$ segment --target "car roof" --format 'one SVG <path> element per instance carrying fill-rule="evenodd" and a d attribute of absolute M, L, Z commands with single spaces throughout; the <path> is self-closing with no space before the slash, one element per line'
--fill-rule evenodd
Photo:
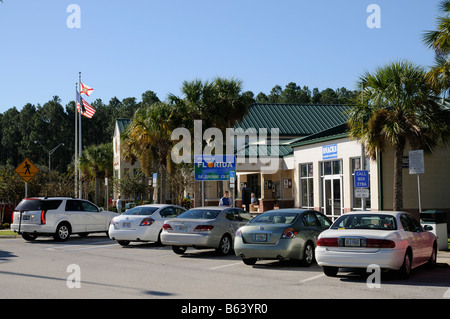
<path fill-rule="evenodd" d="M 274 213 L 274 212 L 283 214 L 284 213 L 303 213 L 309 211 L 315 211 L 312 209 L 304 209 L 290 208 L 287 208 L 283 209 L 275 209 L 263 212 L 264 213 L 265 213 L 269 212 Z"/>
<path fill-rule="evenodd" d="M 346 213 L 345 214 L 341 216 L 343 216 L 351 214 L 355 215 L 362 214 L 366 214 L 372 215 L 370 214 L 377 215 L 385 215 L 396 216 L 400 214 L 404 214 L 407 212 L 397 211 L 354 211 Z"/>
<path fill-rule="evenodd" d="M 231 208 L 237 209 L 241 209 L 241 210 L 243 209 L 238 207 L 224 206 L 203 206 L 199 207 L 195 207 L 190 209 L 208 209 L 223 210 Z"/>

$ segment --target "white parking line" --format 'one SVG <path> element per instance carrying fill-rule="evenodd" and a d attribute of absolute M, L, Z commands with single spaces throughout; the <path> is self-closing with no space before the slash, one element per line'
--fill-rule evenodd
<path fill-rule="evenodd" d="M 209 269 L 209 270 L 213 270 L 223 268 L 237 265 L 242 264 L 242 262 L 238 262 L 238 263 L 229 264 L 216 267 L 210 268 Z"/>
<path fill-rule="evenodd" d="M 316 276 L 301 280 L 302 281 L 299 281 L 300 284 L 308 282 L 322 277 L 326 275 L 324 274 L 319 274 L 321 275 L 316 275 Z"/>
<path fill-rule="evenodd" d="M 45 250 L 50 250 L 54 251 L 59 250 L 64 250 L 69 247 L 74 247 L 85 246 L 87 245 L 79 244 L 70 244 L 68 245 L 62 245 L 45 248 Z M 68 249 L 69 251 L 80 250 L 91 249 L 95 249 L 108 246 L 116 246 L 120 244 L 115 243 L 117 244 L 108 245 L 90 246 L 85 248 L 75 249 Z M 112 241 L 99 241 L 101 242 L 96 242 L 96 244 L 110 242 Z"/>

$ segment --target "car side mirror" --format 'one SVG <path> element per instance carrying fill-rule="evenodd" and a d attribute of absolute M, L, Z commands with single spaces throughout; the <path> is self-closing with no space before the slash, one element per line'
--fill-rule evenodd
<path fill-rule="evenodd" d="M 425 231 L 432 231 L 433 229 L 434 228 L 430 225 L 426 225 L 423 227 Z"/>
<path fill-rule="evenodd" d="M 103 210 L 103 208 L 101 206 L 99 209 L 99 212 L 102 212 Z"/>

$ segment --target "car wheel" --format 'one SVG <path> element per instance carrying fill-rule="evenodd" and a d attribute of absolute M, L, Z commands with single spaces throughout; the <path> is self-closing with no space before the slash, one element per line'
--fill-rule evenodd
<path fill-rule="evenodd" d="M 436 243 L 433 247 L 432 253 L 427 263 L 427 266 L 431 268 L 435 266 L 436 266 L 437 260 L 437 248 Z"/>
<path fill-rule="evenodd" d="M 183 246 L 172 246 L 172 250 L 177 254 L 181 255 L 185 253 L 187 249 L 187 247 Z"/>
<path fill-rule="evenodd" d="M 53 236 L 55 240 L 60 241 L 66 241 L 70 236 L 70 228 L 69 224 L 65 223 L 60 223 L 62 224 L 59 224 L 54 235 Z"/>
<path fill-rule="evenodd" d="M 244 264 L 249 265 L 255 265 L 257 261 L 257 258 L 242 258 L 242 261 L 243 259 Z"/>
<path fill-rule="evenodd" d="M 33 233 L 22 233 L 23 240 L 24 238 L 27 241 L 34 241 L 38 236 Z"/>
<path fill-rule="evenodd" d="M 130 241 L 125 241 L 121 240 L 117 242 L 122 246 L 128 246 L 130 243 Z"/>
<path fill-rule="evenodd" d="M 230 253 L 231 249 L 231 240 L 229 236 L 230 235 L 225 234 L 221 239 L 218 248 L 216 248 L 216 252 L 220 255 L 226 255 Z"/>
<path fill-rule="evenodd" d="M 399 271 L 399 274 L 402 279 L 408 279 L 411 273 L 411 266 L 412 268 L 411 261 L 411 254 L 410 252 L 406 252 L 403 263 Z"/>
<path fill-rule="evenodd" d="M 314 248 L 312 243 L 311 242 L 307 242 L 305 246 L 303 256 L 303 260 L 301 260 L 301 265 L 304 266 L 309 267 L 314 261 Z"/>
<path fill-rule="evenodd" d="M 323 269 L 324 274 L 327 276 L 332 277 L 336 277 L 337 274 L 339 269 L 338 267 L 334 267 L 324 266 Z"/>

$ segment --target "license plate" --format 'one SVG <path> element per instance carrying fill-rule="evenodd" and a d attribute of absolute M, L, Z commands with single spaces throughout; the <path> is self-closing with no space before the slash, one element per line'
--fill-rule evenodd
<path fill-rule="evenodd" d="M 255 241 L 262 242 L 268 241 L 267 240 L 267 234 L 255 234 Z"/>
<path fill-rule="evenodd" d="M 23 215 L 22 218 L 22 220 L 30 220 L 30 216 L 28 215 Z"/>
<path fill-rule="evenodd" d="M 360 245 L 360 238 L 345 238 L 345 246 L 348 247 L 359 247 Z"/>
<path fill-rule="evenodd" d="M 188 226 L 184 225 L 179 225 L 181 226 L 177 226 L 177 230 L 181 232 L 187 232 L 188 230 Z"/>
<path fill-rule="evenodd" d="M 131 228 L 131 222 L 123 222 L 123 228 Z"/>

